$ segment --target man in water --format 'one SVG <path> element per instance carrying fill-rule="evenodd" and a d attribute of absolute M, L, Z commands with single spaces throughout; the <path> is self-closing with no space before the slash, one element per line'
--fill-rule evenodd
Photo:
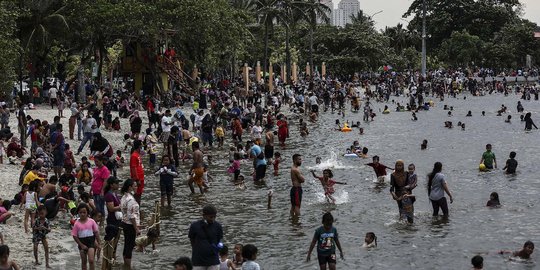
<path fill-rule="evenodd" d="M 302 197 L 302 184 L 305 180 L 299 168 L 302 163 L 302 156 L 299 154 L 293 154 L 293 165 L 291 168 L 291 173 L 292 187 L 290 191 L 291 204 L 291 208 L 290 212 L 291 216 L 296 217 L 300 216 L 300 209 Z"/>

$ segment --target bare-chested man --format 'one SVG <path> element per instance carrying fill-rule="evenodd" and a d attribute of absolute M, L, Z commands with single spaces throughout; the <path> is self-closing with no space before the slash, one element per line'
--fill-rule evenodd
<path fill-rule="evenodd" d="M 195 193 L 193 183 L 195 182 L 198 186 L 200 190 L 201 194 L 205 192 L 203 188 L 205 185 L 203 177 L 204 173 L 203 153 L 199 148 L 199 143 L 200 142 L 196 141 L 192 143 L 193 157 L 193 163 L 191 168 L 189 172 L 190 176 L 188 183 L 191 193 Z"/>
<path fill-rule="evenodd" d="M 274 134 L 272 128 L 268 128 L 266 129 L 265 138 L 265 146 L 264 150 L 266 161 L 267 159 L 267 164 L 272 164 L 272 159 L 274 155 Z"/>
<path fill-rule="evenodd" d="M 292 187 L 290 191 L 291 204 L 291 208 L 290 212 L 291 216 L 296 217 L 300 216 L 300 209 L 302 197 L 302 184 L 305 180 L 299 168 L 302 163 L 302 156 L 299 154 L 293 154 L 293 165 L 291 168 L 291 173 Z"/>

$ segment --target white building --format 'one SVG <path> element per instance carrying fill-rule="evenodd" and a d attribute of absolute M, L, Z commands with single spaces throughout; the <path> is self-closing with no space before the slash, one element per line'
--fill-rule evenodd
<path fill-rule="evenodd" d="M 347 23 L 348 24 L 352 23 L 352 16 L 356 16 L 359 13 L 360 9 L 360 4 L 359 0 L 341 0 L 339 4 L 338 5 L 338 9 L 334 10 L 333 15 L 333 25 L 340 27 L 344 27 Z"/>

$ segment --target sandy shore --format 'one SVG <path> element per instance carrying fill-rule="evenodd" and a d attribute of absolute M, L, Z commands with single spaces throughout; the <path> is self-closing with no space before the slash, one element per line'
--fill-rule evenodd
<path fill-rule="evenodd" d="M 42 264 L 38 266 L 34 265 L 32 238 L 32 234 L 25 234 L 23 228 L 24 212 L 19 210 L 19 206 L 14 206 L 11 210 L 15 215 L 4 225 L 0 225 L 0 229 L 3 233 L 5 242 L 10 248 L 10 259 L 14 260 L 24 269 L 45 269 L 44 253 L 41 245 L 39 249 L 39 260 Z M 52 232 L 48 234 L 51 266 L 54 269 L 77 269 L 80 261 L 73 262 L 74 257 L 78 259 L 78 251 L 70 234 L 69 216 L 60 212 L 55 220 L 51 221 Z M 4 164 L 0 164 L 0 198 L 11 200 L 20 189 L 18 183 L 19 175 L 23 165 L 8 165 L 5 157 Z M 114 132 L 103 130 L 100 131 L 115 149 L 123 149 L 123 135 L 129 131 L 129 125 L 127 119 L 121 119 L 122 132 Z M 36 109 L 26 111 L 34 119 L 46 120 L 51 124 L 53 119 L 59 112 L 56 108 L 52 110 L 47 106 L 40 105 Z M 66 117 L 61 119 L 61 124 L 64 126 L 63 133 L 66 138 L 66 143 L 70 145 L 74 154 L 79 145 L 79 141 L 69 139 L 68 121 L 70 113 L 68 109 L 63 111 Z M 11 130 L 18 138 L 17 120 L 13 112 L 10 116 L 10 124 Z M 87 147 L 79 156 L 75 156 L 77 162 L 80 162 L 80 158 L 84 155 L 88 156 L 89 152 Z M 144 122 L 147 124 L 146 113 L 141 113 Z M 29 138 L 26 145 L 30 144 Z M 77 138 L 76 131 L 75 132 L 75 140 Z M 22 160 L 26 160 L 27 154 Z M 113 116 L 118 114 L 114 111 Z"/>

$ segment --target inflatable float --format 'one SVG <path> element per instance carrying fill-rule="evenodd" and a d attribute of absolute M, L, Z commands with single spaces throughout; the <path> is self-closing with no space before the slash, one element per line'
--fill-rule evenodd
<path fill-rule="evenodd" d="M 341 131 L 344 132 L 349 132 L 353 130 L 348 126 L 349 125 L 345 123 L 343 127 L 342 129 L 341 127 Z"/>

